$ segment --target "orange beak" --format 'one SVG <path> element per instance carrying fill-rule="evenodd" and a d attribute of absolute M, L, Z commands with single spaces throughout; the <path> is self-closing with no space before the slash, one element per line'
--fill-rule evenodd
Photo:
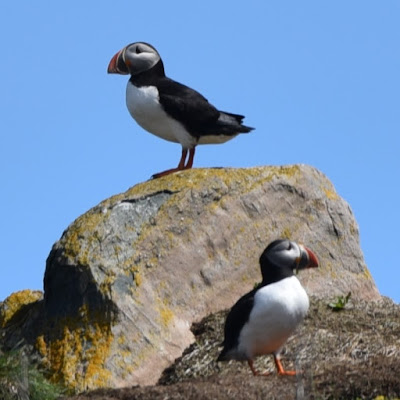
<path fill-rule="evenodd" d="M 304 250 L 307 252 L 309 260 L 308 264 L 308 268 L 315 268 L 319 266 L 319 262 L 316 256 L 311 250 L 304 246 Z"/>
<path fill-rule="evenodd" d="M 123 49 L 116 53 L 112 58 L 108 66 L 107 72 L 110 73 L 125 75 L 129 74 L 129 71 L 127 66 L 124 60 L 124 52 L 125 48 L 123 48 Z"/>

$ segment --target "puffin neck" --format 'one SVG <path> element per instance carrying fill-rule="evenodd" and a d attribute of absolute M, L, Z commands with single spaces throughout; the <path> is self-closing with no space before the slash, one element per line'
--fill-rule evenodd
<path fill-rule="evenodd" d="M 266 265 L 261 266 L 262 280 L 262 286 L 280 281 L 281 280 L 290 277 L 294 275 L 293 270 L 289 267 L 284 267 L 276 265 L 272 263 L 269 263 Z"/>
<path fill-rule="evenodd" d="M 155 81 L 160 78 L 165 77 L 165 73 L 163 63 L 161 59 L 160 59 L 158 63 L 153 67 L 148 70 L 142 72 L 138 74 L 132 75 L 131 76 L 130 81 L 136 86 L 148 86 L 149 84 L 150 83 Z"/>

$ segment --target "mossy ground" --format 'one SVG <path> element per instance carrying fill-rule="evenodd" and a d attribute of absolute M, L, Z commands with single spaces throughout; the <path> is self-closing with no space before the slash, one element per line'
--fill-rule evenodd
<path fill-rule="evenodd" d="M 257 359 L 257 366 L 260 370 L 266 369 L 272 372 L 271 376 L 261 377 L 253 377 L 246 363 L 232 361 L 228 363 L 215 363 L 219 352 L 226 312 L 217 313 L 194 325 L 193 330 L 196 340 L 172 366 L 166 370 L 156 386 L 119 389 L 103 389 L 75 397 L 74 400 L 138 399 L 142 400 L 173 399 L 295 399 L 400 399 L 400 307 L 387 299 L 380 302 L 351 302 L 343 311 L 335 312 L 328 307 L 329 301 L 312 299 L 310 311 L 303 325 L 288 342 L 282 357 L 284 366 L 288 369 L 299 368 L 304 372 L 296 377 L 281 377 L 276 375 L 271 357 L 267 356 Z"/>

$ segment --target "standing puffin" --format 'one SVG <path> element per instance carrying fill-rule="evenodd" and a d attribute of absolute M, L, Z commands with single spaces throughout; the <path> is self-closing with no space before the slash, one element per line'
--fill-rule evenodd
<path fill-rule="evenodd" d="M 287 340 L 305 316 L 309 307 L 309 299 L 304 289 L 294 274 L 294 270 L 314 267 L 318 267 L 318 260 L 314 253 L 306 247 L 289 240 L 279 239 L 269 244 L 259 259 L 263 281 L 254 289 L 239 299 L 230 311 L 226 319 L 224 347 L 217 361 L 238 360 L 247 360 L 250 368 L 254 375 L 268 375 L 268 372 L 260 373 L 254 368 L 253 359 L 257 356 L 273 353 L 278 375 L 296 375 L 295 371 L 285 371 L 280 360 L 280 351 Z"/>
<path fill-rule="evenodd" d="M 142 128 L 159 137 L 182 145 L 182 155 L 178 167 L 153 175 L 155 178 L 192 167 L 196 145 L 201 144 L 223 143 L 233 138 L 240 133 L 249 133 L 253 128 L 242 125 L 243 116 L 220 111 L 212 105 L 198 92 L 165 76 L 163 63 L 159 54 L 152 45 L 142 42 L 137 42 L 128 45 L 113 56 L 108 67 L 108 73 L 113 73 L 131 76 L 128 82 L 126 92 L 126 104 L 131 115 Z M 189 151 L 188 161 L 186 160 Z"/>

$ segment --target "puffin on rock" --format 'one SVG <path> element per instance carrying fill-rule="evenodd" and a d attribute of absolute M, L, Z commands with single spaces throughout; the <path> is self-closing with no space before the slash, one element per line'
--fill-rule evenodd
<path fill-rule="evenodd" d="M 254 289 L 239 299 L 229 312 L 225 325 L 225 332 L 224 347 L 217 361 L 240 360 L 247 360 L 250 368 L 254 375 L 268 375 L 270 372 L 258 373 L 252 362 L 257 355 L 273 354 L 278 374 L 283 375 L 296 375 L 295 371 L 285 371 L 280 360 L 280 352 L 284 344 L 304 318 L 309 308 L 309 299 L 304 289 L 294 274 L 294 270 L 318 267 L 318 260 L 314 253 L 306 247 L 286 239 L 278 239 L 269 244 L 259 259 L 263 281 Z"/>
<path fill-rule="evenodd" d="M 223 143 L 235 137 L 240 133 L 247 133 L 255 129 L 241 124 L 245 116 L 220 111 L 211 104 L 198 92 L 165 76 L 163 61 L 156 49 L 150 44 L 143 42 L 137 42 L 128 45 L 114 55 L 108 66 L 108 73 L 113 73 L 131 76 L 128 82 L 126 92 L 126 104 L 131 115 L 142 128 L 159 137 L 182 145 L 182 155 L 178 167 L 153 175 L 154 178 L 166 175 L 173 172 L 192 168 L 196 145 Z"/>

